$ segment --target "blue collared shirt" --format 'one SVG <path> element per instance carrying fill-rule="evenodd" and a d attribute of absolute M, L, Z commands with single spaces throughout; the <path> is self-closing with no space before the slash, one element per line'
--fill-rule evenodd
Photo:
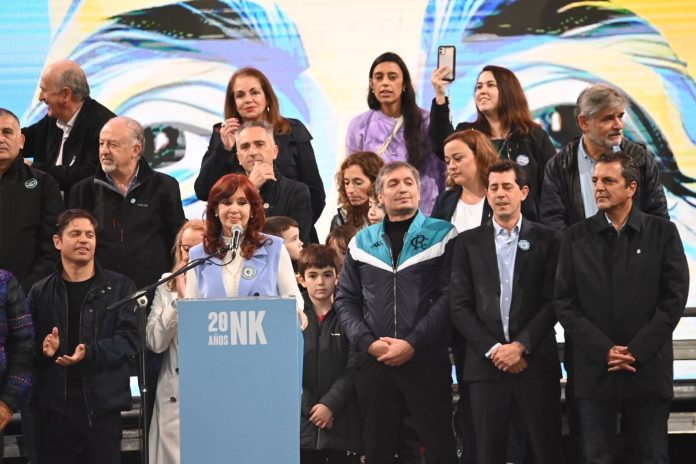
<path fill-rule="evenodd" d="M 594 194 L 594 186 L 592 182 L 592 176 L 596 162 L 588 155 L 583 145 L 584 137 L 579 141 L 577 157 L 578 165 L 578 170 L 581 192 L 585 214 L 585 217 L 588 218 L 595 215 L 598 211 Z"/>
<path fill-rule="evenodd" d="M 510 343 L 509 330 L 509 317 L 512 295 L 512 288 L 516 256 L 522 220 L 522 215 L 511 232 L 499 226 L 494 219 L 492 221 L 495 233 L 495 242 L 500 282 L 500 310 L 503 329 L 506 341 Z"/>

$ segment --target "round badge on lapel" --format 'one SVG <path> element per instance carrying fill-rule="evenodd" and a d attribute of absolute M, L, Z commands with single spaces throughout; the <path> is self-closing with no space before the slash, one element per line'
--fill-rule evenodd
<path fill-rule="evenodd" d="M 523 154 L 521 154 L 517 156 L 515 162 L 520 166 L 525 166 L 529 164 L 529 160 L 530 161 L 528 156 Z"/>
<path fill-rule="evenodd" d="M 530 242 L 526 240 L 521 240 L 518 242 L 518 246 L 521 250 L 526 251 L 530 249 Z"/>
<path fill-rule="evenodd" d="M 38 184 L 38 180 L 35 178 L 30 178 L 32 179 L 28 179 L 24 184 L 26 189 L 34 189 Z"/>
<path fill-rule="evenodd" d="M 243 278 L 247 280 L 253 279 L 256 275 L 257 272 L 255 268 L 251 266 L 245 266 L 242 270 L 241 274 L 242 278 Z"/>

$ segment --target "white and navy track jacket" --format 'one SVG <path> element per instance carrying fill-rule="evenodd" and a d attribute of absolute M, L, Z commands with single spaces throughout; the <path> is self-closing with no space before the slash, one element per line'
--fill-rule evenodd
<path fill-rule="evenodd" d="M 418 211 L 405 236 L 403 248 L 394 267 L 391 252 L 391 247 L 382 222 L 362 230 L 351 240 L 339 281 L 334 305 L 349 340 L 363 352 L 367 352 L 370 345 L 381 337 L 389 337 L 403 339 L 409 342 L 415 350 L 413 361 L 432 361 L 446 359 L 451 325 L 448 306 L 449 262 L 451 251 L 457 232 L 450 222 L 426 217 Z"/>

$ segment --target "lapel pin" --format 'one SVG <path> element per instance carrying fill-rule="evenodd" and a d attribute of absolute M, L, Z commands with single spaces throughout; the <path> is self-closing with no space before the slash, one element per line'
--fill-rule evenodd
<path fill-rule="evenodd" d="M 526 251 L 530 249 L 530 242 L 526 240 L 521 240 L 518 242 L 518 246 L 521 250 Z"/>
<path fill-rule="evenodd" d="M 245 266 L 242 270 L 241 275 L 244 279 L 248 280 L 252 279 L 256 276 L 256 272 L 257 272 L 255 268 L 251 266 Z"/>
<path fill-rule="evenodd" d="M 639 254 L 641 254 L 641 250 L 639 249 L 637 249 L 636 253 Z"/>

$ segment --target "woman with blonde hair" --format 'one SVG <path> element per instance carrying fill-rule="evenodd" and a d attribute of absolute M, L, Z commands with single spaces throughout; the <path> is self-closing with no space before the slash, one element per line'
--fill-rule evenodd
<path fill-rule="evenodd" d="M 177 296 L 177 288 L 185 289 L 186 274 L 182 274 L 157 288 L 146 326 L 146 343 L 148 348 L 156 353 L 164 353 L 158 381 L 152 420 L 149 432 L 149 462 L 155 464 L 175 464 L 180 461 L 179 412 L 179 383 L 178 370 L 179 364 L 178 313 L 171 303 Z M 176 236 L 173 252 L 175 258 L 172 273 L 186 265 L 189 260 L 189 250 L 202 242 L 206 231 L 205 223 L 201 220 L 190 220 L 183 225 Z M 171 273 L 165 273 L 164 278 Z"/>

